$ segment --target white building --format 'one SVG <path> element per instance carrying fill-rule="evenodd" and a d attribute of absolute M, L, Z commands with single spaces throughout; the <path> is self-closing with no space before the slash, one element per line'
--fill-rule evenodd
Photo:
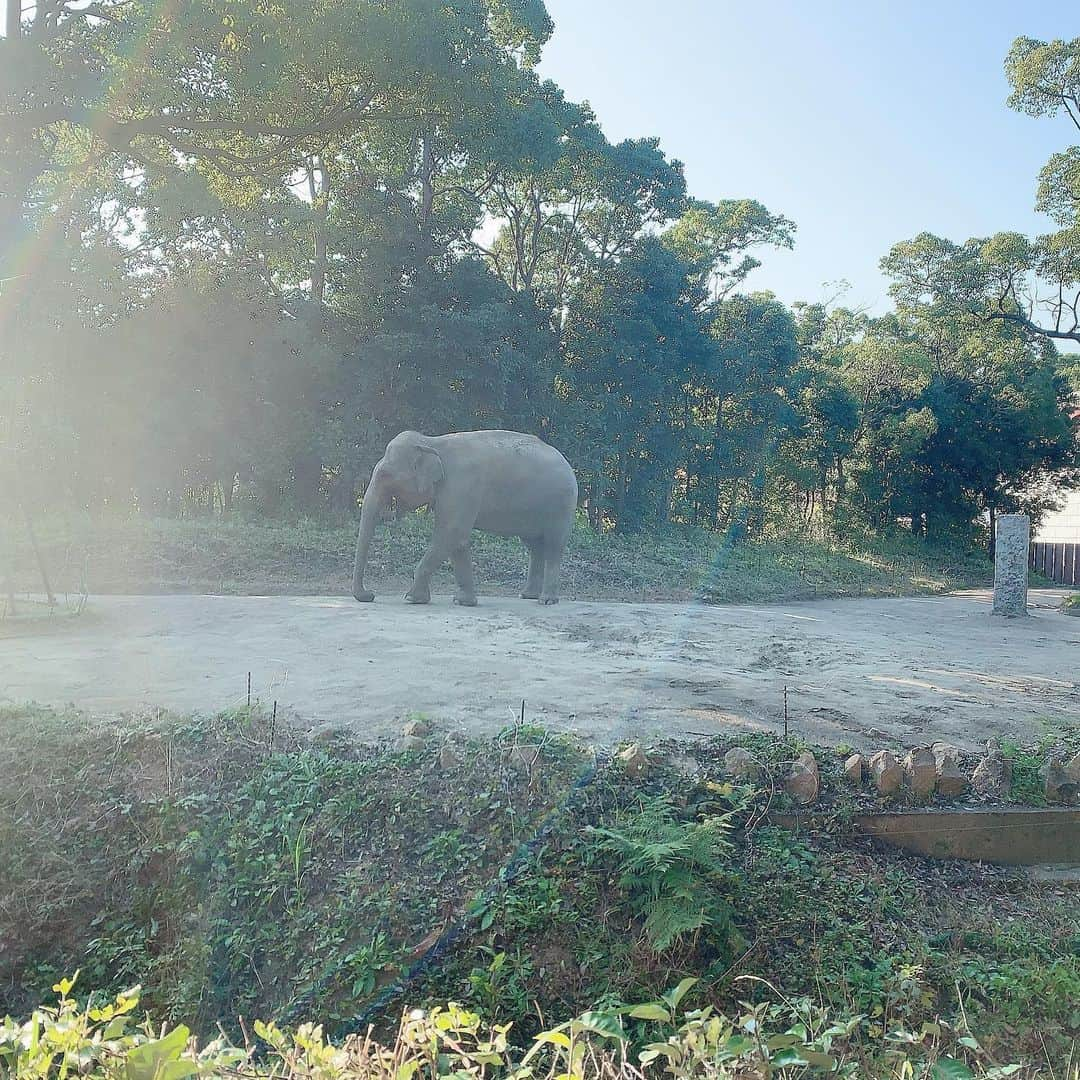
<path fill-rule="evenodd" d="M 1046 514 L 1036 530 L 1033 541 L 1039 543 L 1057 543 L 1080 544 L 1080 489 L 1068 492 L 1060 509 Z"/>

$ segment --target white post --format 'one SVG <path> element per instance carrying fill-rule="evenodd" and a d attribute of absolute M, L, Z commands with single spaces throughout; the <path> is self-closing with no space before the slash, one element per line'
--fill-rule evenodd
<path fill-rule="evenodd" d="M 993 608 L 993 614 L 1008 617 L 1027 615 L 1027 592 L 1030 543 L 1030 518 L 1023 514 L 1005 514 L 997 516 Z"/>

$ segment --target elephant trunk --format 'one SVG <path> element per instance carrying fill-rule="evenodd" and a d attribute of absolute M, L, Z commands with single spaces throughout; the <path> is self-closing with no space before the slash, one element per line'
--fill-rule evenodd
<path fill-rule="evenodd" d="M 374 598 L 374 593 L 364 587 L 364 576 L 370 545 L 375 528 L 378 523 L 385 500 L 381 484 L 377 479 L 377 468 L 365 493 L 363 500 L 355 554 L 353 584 L 353 594 L 356 600 L 362 602 L 371 602 Z"/>

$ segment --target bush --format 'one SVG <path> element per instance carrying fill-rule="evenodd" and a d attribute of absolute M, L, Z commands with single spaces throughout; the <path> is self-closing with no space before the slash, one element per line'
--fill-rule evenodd
<path fill-rule="evenodd" d="M 76 979 L 58 982 L 59 1004 L 37 1008 L 25 1023 L 6 1018 L 0 1026 L 0 1076 L 22 1078 L 76 1075 L 92 1080 L 185 1080 L 189 1077 L 227 1076 L 252 1080 L 284 1076 L 298 1080 L 433 1080 L 437 1077 L 519 1080 L 642 1080 L 654 1076 L 719 1080 L 801 1075 L 958 1080 L 977 1077 L 993 1080 L 1020 1074 L 1020 1066 L 990 1066 L 976 1039 L 939 1024 L 926 1024 L 919 1032 L 893 1031 L 883 1050 L 870 1058 L 860 1040 L 864 1017 L 833 1018 L 806 999 L 747 1007 L 734 1019 L 707 1008 L 681 1013 L 680 1004 L 696 980 L 688 979 L 656 1001 L 631 1007 L 589 1012 L 537 1035 L 527 1052 L 511 1043 L 511 1024 L 486 1026 L 478 1014 L 454 1005 L 406 1013 L 393 1042 L 381 1043 L 369 1032 L 349 1035 L 338 1045 L 327 1040 L 320 1025 L 305 1024 L 289 1031 L 271 1023 L 255 1022 L 253 1039 L 242 1049 L 221 1038 L 200 1047 L 184 1025 L 157 1029 L 149 1017 L 136 1026 L 133 1019 L 139 1003 L 137 987 L 122 993 L 109 1002 L 81 1005 L 71 995 Z"/>

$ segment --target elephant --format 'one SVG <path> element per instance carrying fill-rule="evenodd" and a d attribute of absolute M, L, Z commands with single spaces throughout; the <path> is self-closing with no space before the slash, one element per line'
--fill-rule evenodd
<path fill-rule="evenodd" d="M 578 491 L 574 471 L 559 451 L 535 436 L 507 430 L 476 430 L 433 436 L 404 430 L 389 442 L 383 456 L 374 468 L 363 500 L 355 553 L 353 595 L 358 602 L 372 602 L 374 595 L 363 582 L 370 545 L 377 522 L 393 501 L 399 513 L 429 505 L 434 514 L 432 543 L 420 562 L 405 600 L 412 604 L 430 603 L 430 577 L 450 559 L 456 582 L 455 604 L 470 606 L 477 604 L 470 550 L 471 531 L 475 528 L 498 535 L 521 537 L 530 555 L 528 578 L 521 597 L 553 605 L 559 598 L 561 561 L 573 527 Z"/>

